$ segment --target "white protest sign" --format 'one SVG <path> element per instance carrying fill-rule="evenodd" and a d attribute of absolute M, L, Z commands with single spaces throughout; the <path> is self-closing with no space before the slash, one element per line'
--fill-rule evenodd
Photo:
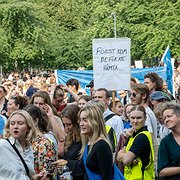
<path fill-rule="evenodd" d="M 143 68 L 143 64 L 142 60 L 137 60 L 139 61 L 135 61 L 135 67 L 138 68 Z"/>
<path fill-rule="evenodd" d="M 108 90 L 124 90 L 122 89 L 129 90 L 130 88 L 130 61 L 131 63 L 130 50 L 131 40 L 128 38 L 107 38 L 103 39 L 94 39 L 93 42 L 93 66 L 94 86 L 95 90 L 99 88 L 105 88 Z"/>

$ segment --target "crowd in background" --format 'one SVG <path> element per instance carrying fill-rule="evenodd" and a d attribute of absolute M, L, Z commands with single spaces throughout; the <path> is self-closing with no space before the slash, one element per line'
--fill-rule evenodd
<path fill-rule="evenodd" d="M 131 90 L 117 90 L 115 99 L 112 99 L 112 93 L 104 88 L 100 88 L 94 91 L 94 81 L 89 82 L 86 88 L 90 88 L 90 95 L 87 95 L 85 90 L 82 90 L 77 79 L 72 78 L 67 81 L 65 85 L 56 85 L 56 79 L 54 73 L 43 73 L 39 75 L 32 75 L 28 72 L 24 73 L 14 72 L 6 79 L 2 79 L 0 90 L 0 179 L 65 179 L 65 174 L 63 168 L 67 168 L 71 178 L 79 180 L 98 179 L 109 180 L 115 178 L 114 171 L 117 166 L 127 180 L 140 179 L 148 180 L 157 178 L 172 179 L 180 179 L 180 72 L 178 67 L 174 74 L 175 84 L 175 96 L 168 91 L 167 84 L 154 72 L 146 74 L 144 78 L 144 83 L 139 83 L 137 79 L 131 77 Z M 17 149 L 19 156 L 14 149 Z"/>

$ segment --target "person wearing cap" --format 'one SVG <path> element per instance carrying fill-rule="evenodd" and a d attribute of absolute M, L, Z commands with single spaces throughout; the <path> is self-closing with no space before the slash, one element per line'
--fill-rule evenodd
<path fill-rule="evenodd" d="M 151 103 L 153 106 L 153 110 L 155 114 L 158 121 L 157 126 L 157 137 L 161 139 L 166 135 L 170 133 L 169 132 L 166 127 L 165 129 L 164 122 L 164 121 L 162 117 L 162 108 L 164 103 L 171 101 L 171 99 L 165 92 L 161 91 L 155 91 L 151 93 L 150 98 Z"/>
<path fill-rule="evenodd" d="M 171 101 L 171 99 L 165 92 L 161 91 L 155 91 L 151 93 L 150 96 L 150 100 L 153 106 L 153 109 L 156 105 L 157 107 L 157 104 L 169 101 Z"/>
<path fill-rule="evenodd" d="M 90 95 L 92 96 L 94 89 L 94 80 L 91 80 L 89 84 L 86 85 L 86 87 L 90 88 Z"/>

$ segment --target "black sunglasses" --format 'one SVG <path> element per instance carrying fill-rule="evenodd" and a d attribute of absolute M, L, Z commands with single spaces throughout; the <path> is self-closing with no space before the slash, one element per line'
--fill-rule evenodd
<path fill-rule="evenodd" d="M 130 98 L 131 96 L 135 98 L 137 95 L 138 94 L 133 93 L 129 93 Z"/>

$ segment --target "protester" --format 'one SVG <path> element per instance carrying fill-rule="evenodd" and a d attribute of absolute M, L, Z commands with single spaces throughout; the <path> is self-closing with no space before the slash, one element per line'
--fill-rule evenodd
<path fill-rule="evenodd" d="M 131 103 L 127 104 L 126 104 L 124 108 L 123 116 L 122 121 L 123 119 L 124 130 L 128 129 L 132 127 L 130 123 L 130 116 L 129 118 L 130 112 L 131 110 L 134 105 Z"/>
<path fill-rule="evenodd" d="M 178 104 L 174 103 L 170 102 L 172 103 L 167 103 L 163 111 L 163 116 L 164 122 L 166 127 L 172 131 L 171 133 L 162 139 L 159 147 L 158 156 L 158 171 L 160 178 L 164 178 L 164 180 L 176 180 L 180 179 L 180 107 Z"/>
<path fill-rule="evenodd" d="M 21 79 L 19 79 L 16 84 L 17 84 L 15 89 L 11 92 L 11 96 L 23 96 L 24 94 L 23 93 L 24 85 L 24 81 Z"/>
<path fill-rule="evenodd" d="M 124 115 L 123 114 L 123 105 L 119 98 L 115 97 L 115 109 L 113 109 L 113 101 L 112 99 L 109 105 L 109 109 L 117 115 L 120 116 Z"/>
<path fill-rule="evenodd" d="M 62 100 L 62 93 L 64 94 L 63 103 L 64 104 L 61 104 L 60 108 L 61 112 L 63 108 L 69 105 L 73 104 L 77 104 L 78 101 L 80 97 L 77 93 L 78 92 L 74 91 L 75 85 L 73 86 L 69 85 L 69 87 L 65 85 L 61 85 L 63 84 L 56 86 L 53 85 L 52 87 L 51 85 L 50 92 L 49 94 L 52 100 L 52 103 L 55 97 L 56 101 L 58 98 L 61 102 Z M 68 93 L 70 94 L 70 98 L 74 100 L 72 102 L 68 102 L 66 98 L 66 94 Z M 63 93 L 62 91 L 63 89 Z"/>
<path fill-rule="evenodd" d="M 131 135 L 133 129 L 131 124 L 130 121 L 130 112 L 132 108 L 134 105 L 131 103 L 127 104 L 126 104 L 124 108 L 124 111 L 122 119 L 123 120 L 124 128 L 124 133 L 120 135 L 119 140 L 117 143 L 115 158 L 115 162 L 118 167 L 121 171 L 123 174 L 124 172 L 124 166 L 122 162 L 118 162 L 117 159 L 118 152 L 123 148 L 124 148 L 125 143 L 126 143 L 128 136 L 129 138 L 129 134 Z"/>
<path fill-rule="evenodd" d="M 30 141 L 34 140 L 35 134 L 35 130 L 33 121 L 31 117 L 26 111 L 22 110 L 17 110 L 11 114 L 6 125 L 6 131 L 5 138 L 8 138 L 8 140 L 4 139 L 0 139 L 0 179 L 4 180 L 7 179 L 15 180 L 19 179 L 28 180 L 32 179 L 35 174 L 34 170 L 33 153 L 32 149 L 30 145 Z M 20 155 L 18 155 L 14 148 L 16 148 Z M 25 165 L 21 162 L 24 161 Z M 22 156 L 22 161 L 20 157 L 20 156 Z"/>
<path fill-rule="evenodd" d="M 26 98 L 18 95 L 19 96 L 11 96 L 7 104 L 7 111 L 6 113 L 2 113 L 2 115 L 4 115 L 8 120 L 8 118 L 11 114 L 12 113 L 17 110 L 19 109 L 23 109 L 24 107 L 28 105 L 28 102 Z"/>
<path fill-rule="evenodd" d="M 149 90 L 150 94 L 154 91 L 163 91 L 163 81 L 161 77 L 156 73 L 152 72 L 147 73 L 144 77 L 144 84 L 147 85 L 147 86 Z"/>
<path fill-rule="evenodd" d="M 8 101 L 5 97 L 7 92 L 4 86 L 0 86 L 0 113 L 2 114 L 7 112 L 7 103 Z"/>
<path fill-rule="evenodd" d="M 80 109 L 84 108 L 86 105 L 88 101 L 92 100 L 92 97 L 87 95 L 84 95 L 80 96 L 80 97 L 78 101 L 78 105 Z"/>
<path fill-rule="evenodd" d="M 54 85 L 51 86 L 50 97 L 52 97 L 52 103 L 53 105 L 56 109 L 59 115 L 60 113 L 67 105 L 64 101 L 64 94 L 65 94 L 63 89 L 59 86 L 55 86 L 55 88 L 56 89 L 52 90 L 54 87 L 53 87 Z"/>
<path fill-rule="evenodd" d="M 146 111 L 147 116 L 146 117 L 146 124 L 150 133 L 153 135 L 153 140 L 156 140 L 157 136 L 157 121 L 155 116 L 153 112 L 148 105 L 149 105 L 149 91 L 147 86 L 143 84 L 133 84 L 131 87 L 131 91 L 130 98 L 133 105 L 140 105 L 144 107 Z"/>
<path fill-rule="evenodd" d="M 144 84 L 135 84 L 131 86 L 131 92 L 130 97 L 132 104 L 136 105 L 140 105 L 144 107 L 146 111 L 146 120 L 145 124 L 147 125 L 148 130 L 151 134 L 153 139 L 153 145 L 155 153 L 155 162 L 158 162 L 157 161 L 158 142 L 157 135 L 158 130 L 157 125 L 157 120 L 155 115 L 151 108 L 149 106 L 149 91 L 148 87 Z M 156 163 L 155 164 L 155 171 L 156 169 Z"/>
<path fill-rule="evenodd" d="M 171 98 L 168 96 L 169 95 L 162 91 L 153 91 L 150 95 L 150 101 L 153 106 L 152 108 L 154 109 L 159 103 L 168 102 L 166 101 L 171 101 Z"/>
<path fill-rule="evenodd" d="M 30 100 L 31 98 L 32 97 L 34 93 L 38 91 L 38 88 L 36 87 L 34 87 L 34 83 L 33 80 L 27 80 L 26 84 L 30 84 L 28 85 L 27 86 L 28 89 L 26 91 L 26 95 Z"/>
<path fill-rule="evenodd" d="M 127 180 L 131 180 L 135 179 L 137 180 L 148 179 L 146 180 L 154 179 L 154 153 L 151 134 L 150 133 L 145 125 L 146 117 L 146 112 L 144 107 L 139 105 L 136 105 L 131 109 L 130 114 L 130 120 L 134 130 L 132 135 L 129 139 L 125 148 L 121 149 L 118 154 L 117 159 L 118 161 L 122 161 L 125 166 L 124 173 L 124 175 Z"/>
<path fill-rule="evenodd" d="M 109 125 L 105 124 L 106 131 L 108 135 L 111 145 L 113 153 L 115 152 L 117 143 L 117 139 L 114 129 Z M 103 114 L 105 110 L 105 106 L 103 102 L 96 100 L 90 100 L 92 101 L 88 101 L 86 105 L 87 106 L 96 106 L 100 109 Z"/>
<path fill-rule="evenodd" d="M 89 84 L 86 85 L 87 88 L 90 88 L 90 95 L 92 96 L 94 89 L 94 80 L 91 80 Z"/>
<path fill-rule="evenodd" d="M 113 174 L 113 160 L 110 142 L 109 142 L 105 127 L 105 125 L 102 113 L 98 107 L 94 106 L 86 106 L 85 108 L 81 109 L 79 113 L 80 125 L 82 140 L 81 158 L 79 162 L 78 161 L 72 170 L 73 177 L 80 173 L 81 171 L 81 174 L 85 174 L 84 176 L 84 180 L 92 179 L 90 175 L 96 176 L 95 180 L 96 179 L 110 180 Z"/>
<path fill-rule="evenodd" d="M 165 126 L 163 116 L 163 111 L 166 105 L 166 103 L 159 103 L 158 106 L 155 107 L 153 111 L 154 111 L 156 117 L 159 123 L 159 127 L 157 136 L 159 140 L 159 144 L 161 140 L 171 132 L 171 130 L 170 130 Z"/>
<path fill-rule="evenodd" d="M 68 79 L 68 81 L 66 83 L 67 87 L 71 89 L 74 93 L 78 95 L 79 91 L 78 93 L 79 85 L 79 83 L 77 79 L 76 79 L 70 78 L 72 79 Z M 70 96 L 67 101 L 67 103 L 71 103 L 75 101 L 74 97 L 73 97 L 71 93 Z"/>
<path fill-rule="evenodd" d="M 72 105 L 67 107 L 61 112 L 61 117 L 65 128 L 65 132 L 67 135 L 65 141 L 65 146 L 64 150 L 65 150 L 63 158 L 69 160 L 77 160 L 79 156 L 79 152 L 81 148 L 81 144 L 80 129 L 78 121 L 78 117 L 79 107 L 76 105 Z"/>
<path fill-rule="evenodd" d="M 125 90 L 120 90 L 116 92 L 118 93 L 116 94 L 118 94 L 123 105 L 124 107 L 127 103 L 127 91 Z"/>
<path fill-rule="evenodd" d="M 64 144 L 65 134 L 63 129 L 64 129 L 62 122 L 62 120 L 57 116 L 58 114 L 55 115 L 56 112 L 55 109 L 52 104 L 51 101 L 49 94 L 45 91 L 37 91 L 32 97 L 30 103 L 31 104 L 35 105 L 46 112 L 50 120 L 52 125 L 53 131 L 58 139 L 59 147 L 59 153 L 61 154 L 64 148 Z"/>
<path fill-rule="evenodd" d="M 118 142 L 121 133 L 125 132 L 124 131 L 123 123 L 121 118 L 111 111 L 110 110 L 108 107 L 110 100 L 110 94 L 108 90 L 104 88 L 100 88 L 95 91 L 95 95 L 94 96 L 95 100 L 98 100 L 104 103 L 105 107 L 105 112 L 104 110 L 103 116 L 106 122 L 106 124 L 112 127 L 113 127 L 114 130 L 116 134 L 117 140 Z"/>
<path fill-rule="evenodd" d="M 37 106 L 32 105 L 28 105 L 28 106 L 24 108 L 31 116 L 33 119 L 35 125 L 36 137 L 32 142 L 32 146 L 34 153 L 34 167 L 36 174 L 40 177 L 42 177 L 48 180 L 53 179 L 55 180 L 57 177 L 57 170 L 52 164 L 52 162 L 56 161 L 58 158 L 58 148 L 54 147 L 57 146 L 57 141 L 54 135 L 49 127 L 49 123 L 50 123 L 48 119 L 44 118 L 43 113 Z M 49 134 L 53 135 L 56 142 L 52 141 L 51 138 L 47 138 L 50 136 L 48 136 Z"/>
<path fill-rule="evenodd" d="M 65 129 L 65 131 L 67 135 L 65 139 L 64 155 L 59 158 L 64 159 L 68 161 L 69 162 L 69 166 L 72 167 L 74 165 L 74 161 L 77 161 L 79 158 L 80 151 L 82 146 L 81 143 L 80 128 L 78 120 L 78 113 L 80 109 L 79 108 L 77 105 L 71 105 L 63 109 L 62 113 L 61 111 L 61 116 Z M 83 176 L 77 176 L 72 179 L 74 180 L 79 180 L 84 179 Z"/>

